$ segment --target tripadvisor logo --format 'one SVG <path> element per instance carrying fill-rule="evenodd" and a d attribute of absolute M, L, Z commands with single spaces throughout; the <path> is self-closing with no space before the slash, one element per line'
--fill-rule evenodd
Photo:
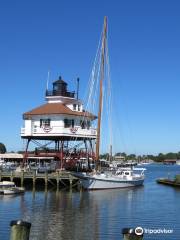
<path fill-rule="evenodd" d="M 135 230 L 135 234 L 138 236 L 144 235 L 143 234 L 144 231 L 142 227 L 136 227 Z"/>
<path fill-rule="evenodd" d="M 171 234 L 173 233 L 173 229 L 164 229 L 166 228 L 160 229 L 162 228 L 154 229 L 144 228 L 143 230 L 143 228 L 139 226 L 140 227 L 136 227 L 134 231 L 134 232 L 137 236 L 141 236 L 145 233 L 146 234 Z"/>

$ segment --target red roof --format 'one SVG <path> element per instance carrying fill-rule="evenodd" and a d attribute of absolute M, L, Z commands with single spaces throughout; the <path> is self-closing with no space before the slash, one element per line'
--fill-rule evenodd
<path fill-rule="evenodd" d="M 32 111 L 26 112 L 23 115 L 23 117 L 24 119 L 29 118 L 34 115 L 46 115 L 63 114 L 78 116 L 82 116 L 87 117 L 94 119 L 98 118 L 97 117 L 91 113 L 87 112 L 88 111 L 81 112 L 77 111 L 73 111 L 63 104 L 61 103 L 47 103 L 31 110 Z"/>

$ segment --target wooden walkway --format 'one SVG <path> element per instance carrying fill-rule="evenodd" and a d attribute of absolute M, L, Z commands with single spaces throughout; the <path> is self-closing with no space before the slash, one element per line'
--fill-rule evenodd
<path fill-rule="evenodd" d="M 30 183 L 31 183 L 33 188 L 35 188 L 37 179 L 38 180 L 43 180 L 44 182 L 45 189 L 47 189 L 49 183 L 55 186 L 56 186 L 57 189 L 59 189 L 60 185 L 66 187 L 71 188 L 75 187 L 79 183 L 79 179 L 73 176 L 70 172 L 66 171 L 59 171 L 61 170 L 51 173 L 37 173 L 36 171 L 26 172 L 22 170 L 21 172 L 14 172 L 16 171 L 6 172 L 0 171 L 0 181 L 6 180 L 13 181 L 19 179 L 22 187 L 24 186 L 24 181 L 26 180 Z"/>

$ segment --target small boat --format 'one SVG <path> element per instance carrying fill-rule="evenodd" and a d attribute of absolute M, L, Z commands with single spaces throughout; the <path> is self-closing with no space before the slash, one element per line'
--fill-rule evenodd
<path fill-rule="evenodd" d="M 178 160 L 180 159 L 176 160 L 176 165 L 180 165 L 180 160 Z"/>
<path fill-rule="evenodd" d="M 120 168 L 113 172 L 105 172 L 85 173 L 86 172 L 78 173 L 74 173 L 73 175 L 79 178 L 82 186 L 85 189 L 92 190 L 109 189 L 122 188 L 133 187 L 143 185 L 144 180 L 145 176 L 144 175 L 144 171 L 147 169 L 141 168 Z M 140 173 L 136 173 L 136 171 L 141 171 Z"/>
<path fill-rule="evenodd" d="M 8 195 L 11 194 L 17 194 L 24 193 L 25 189 L 22 187 L 17 187 L 14 182 L 7 181 L 4 181 L 0 182 L 0 194 Z"/>

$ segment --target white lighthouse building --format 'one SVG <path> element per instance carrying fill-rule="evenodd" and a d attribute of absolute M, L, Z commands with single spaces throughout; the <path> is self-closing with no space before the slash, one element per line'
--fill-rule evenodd
<path fill-rule="evenodd" d="M 61 157 L 63 159 L 65 142 L 74 141 L 83 141 L 85 144 L 87 140 L 92 146 L 92 141 L 96 139 L 97 134 L 96 129 L 92 127 L 92 123 L 97 117 L 91 113 L 83 109 L 83 105 L 82 101 L 78 99 L 78 93 L 68 91 L 67 87 L 67 83 L 60 77 L 57 81 L 53 82 L 53 88 L 51 91 L 47 90 L 45 98 L 46 103 L 27 112 L 23 113 L 24 126 L 21 130 L 21 136 L 23 139 L 27 139 L 26 153 L 27 155 L 28 146 L 31 140 L 47 140 L 55 142 L 55 150 L 57 150 L 57 153 L 61 153 Z"/>

